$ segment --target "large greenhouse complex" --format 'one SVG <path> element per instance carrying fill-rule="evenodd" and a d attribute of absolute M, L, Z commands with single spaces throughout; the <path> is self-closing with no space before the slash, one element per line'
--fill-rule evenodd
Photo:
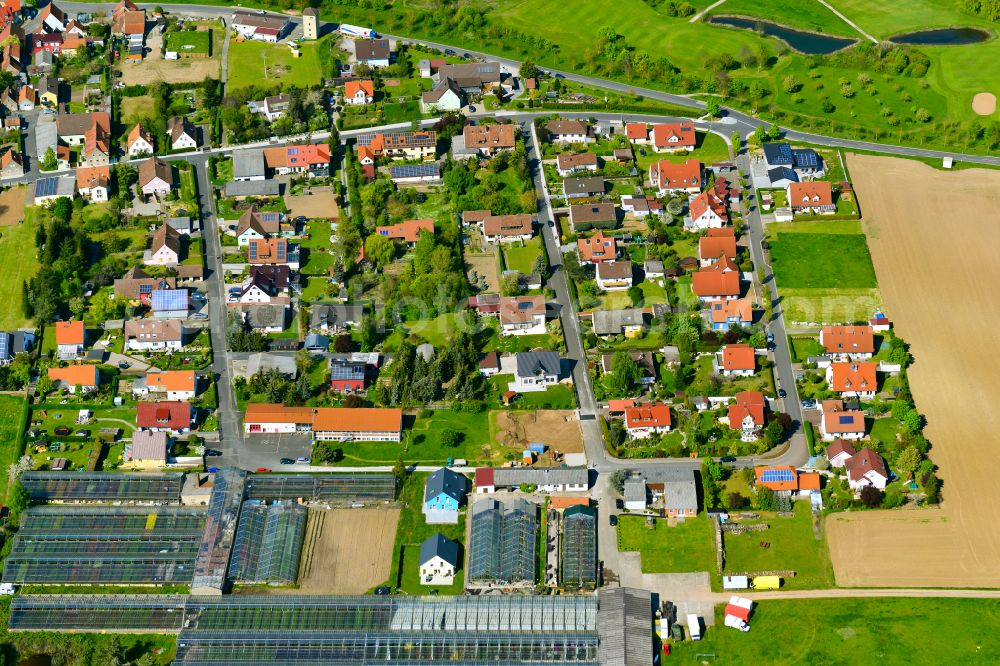
<path fill-rule="evenodd" d="M 537 564 L 537 506 L 521 498 L 504 502 L 492 499 L 478 501 L 473 505 L 468 582 L 475 586 L 491 586 L 534 585 L 536 576 Z"/>
<path fill-rule="evenodd" d="M 127 474 L 111 472 L 29 472 L 22 473 L 20 480 L 31 499 L 35 501 L 58 502 L 118 502 L 179 503 L 184 477 L 182 473 L 155 473 Z"/>
<path fill-rule="evenodd" d="M 560 556 L 560 581 L 563 586 L 569 588 L 583 588 L 592 589 L 597 583 L 597 531 L 595 510 L 588 506 L 574 506 L 566 509 L 563 514 Z"/>
<path fill-rule="evenodd" d="M 354 503 L 370 501 L 382 502 L 394 500 L 396 491 L 396 480 L 394 475 L 386 473 L 339 473 L 335 474 L 270 474 L 252 475 L 246 482 L 246 499 L 268 500 L 301 499 L 305 501 L 339 503 Z"/>
<path fill-rule="evenodd" d="M 229 568 L 229 579 L 234 582 L 252 584 L 290 584 L 296 581 L 308 513 L 307 507 L 288 500 L 279 500 L 270 505 L 257 500 L 247 500 L 241 511 Z"/>

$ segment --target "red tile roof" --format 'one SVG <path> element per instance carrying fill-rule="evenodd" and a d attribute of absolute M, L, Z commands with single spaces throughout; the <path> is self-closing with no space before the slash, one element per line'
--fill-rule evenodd
<path fill-rule="evenodd" d="M 764 426 L 764 413 L 765 401 L 762 393 L 753 391 L 746 391 L 737 394 L 735 398 L 736 402 L 728 406 L 728 415 L 730 427 L 735 430 L 741 429 L 744 419 L 749 416 L 754 424 L 760 426 Z"/>
<path fill-rule="evenodd" d="M 816 207 L 833 205 L 832 185 L 827 181 L 792 182 L 789 186 L 789 204 L 792 208 L 801 207 Z"/>
<path fill-rule="evenodd" d="M 842 453 L 846 453 L 850 457 L 856 455 L 856 450 L 846 440 L 838 439 L 827 447 L 826 454 L 828 460 L 831 460 Z"/>
<path fill-rule="evenodd" d="M 73 365 L 65 367 L 54 367 L 48 369 L 48 377 L 54 381 L 61 381 L 70 386 L 77 386 L 94 387 L 98 385 L 99 381 L 99 374 L 96 366 L 90 365 Z"/>
<path fill-rule="evenodd" d="M 169 391 L 194 391 L 196 384 L 196 373 L 192 370 L 179 370 L 175 371 L 165 371 L 153 373 L 147 373 L 146 378 L 147 387 L 161 387 Z"/>
<path fill-rule="evenodd" d="M 476 487 L 494 486 L 494 468 L 476 468 L 474 480 Z"/>
<path fill-rule="evenodd" d="M 652 139 L 654 146 L 659 147 L 694 148 L 696 145 L 696 138 L 694 126 L 690 124 L 680 123 L 671 123 L 667 124 L 654 124 L 652 130 Z"/>
<path fill-rule="evenodd" d="M 696 272 L 692 275 L 692 287 L 695 294 L 701 297 L 739 296 L 740 290 L 739 271 L 735 270 L 731 261 L 725 258 L 720 258 L 712 266 Z"/>
<path fill-rule="evenodd" d="M 714 191 L 706 190 L 690 200 L 689 205 L 690 216 L 692 220 L 696 220 L 710 210 L 723 219 L 727 219 L 726 203 L 716 195 Z"/>
<path fill-rule="evenodd" d="M 747 344 L 732 344 L 722 347 L 722 353 L 723 369 L 729 371 L 755 370 L 756 365 L 754 348 Z"/>
<path fill-rule="evenodd" d="M 821 340 L 826 352 L 838 354 L 865 353 L 874 353 L 874 340 L 871 326 L 860 326 L 832 325 L 823 327 L 821 333 Z"/>
<path fill-rule="evenodd" d="M 643 406 L 627 407 L 625 410 L 625 421 L 627 429 L 633 429 L 655 427 L 670 427 L 672 423 L 670 409 L 668 405 L 662 404 L 652 404 Z"/>
<path fill-rule="evenodd" d="M 857 454 L 848 459 L 845 464 L 847 474 L 850 480 L 858 481 L 869 472 L 874 472 L 886 479 L 889 479 L 883 458 L 870 448 L 866 447 L 857 452 Z"/>
<path fill-rule="evenodd" d="M 772 466 L 770 467 L 755 467 L 754 470 L 757 484 L 775 491 L 797 490 L 799 486 L 797 480 L 798 475 L 794 467 L 788 466 Z M 778 471 L 785 471 L 790 473 L 791 480 L 787 481 L 770 481 L 766 482 L 762 481 L 763 473 L 771 470 Z"/>
<path fill-rule="evenodd" d="M 710 301 L 707 306 L 710 312 L 711 319 L 713 323 L 725 323 L 732 318 L 739 318 L 740 323 L 745 324 L 752 323 L 752 304 L 749 298 L 739 298 L 741 299 L 721 300 Z"/>
<path fill-rule="evenodd" d="M 401 431 L 402 425 L 402 410 L 395 408 L 317 408 L 314 413 L 313 420 L 313 431 L 349 432 L 386 432 L 397 433 Z"/>
<path fill-rule="evenodd" d="M 192 420 L 192 408 L 189 403 L 178 401 L 166 401 L 162 402 L 140 403 L 137 408 L 137 414 L 136 423 L 139 428 L 168 428 L 174 430 L 178 430 L 190 427 Z"/>
<path fill-rule="evenodd" d="M 815 472 L 807 472 L 798 474 L 798 486 L 799 490 L 820 490 L 820 485 L 821 483 L 819 474 Z"/>
<path fill-rule="evenodd" d="M 406 220 L 398 224 L 387 226 L 381 226 L 377 228 L 377 233 L 391 239 L 401 239 L 408 243 L 415 243 L 419 240 L 420 232 L 425 231 L 430 232 L 432 235 L 434 231 L 434 221 L 429 219 L 421 219 L 419 220 Z"/>
<path fill-rule="evenodd" d="M 722 229 L 711 229 L 708 231 L 729 231 L 728 235 L 710 234 L 699 239 L 699 258 L 705 260 L 709 259 L 714 260 L 724 256 L 730 259 L 735 259 L 737 252 L 736 240 L 731 228 L 724 228 Z"/>
<path fill-rule="evenodd" d="M 67 322 L 56 322 L 55 324 L 57 345 L 64 345 L 83 344 L 85 337 L 85 327 L 83 321 L 69 321 Z"/>
<path fill-rule="evenodd" d="M 651 179 L 654 185 L 664 189 L 687 189 L 701 187 L 702 163 L 695 159 L 689 159 L 682 164 L 674 164 L 667 160 L 661 160 L 650 166 Z"/>
<path fill-rule="evenodd" d="M 616 258 L 617 250 L 616 241 L 614 237 L 604 235 L 602 231 L 598 231 L 595 235 L 589 238 L 579 238 L 577 242 L 580 261 L 587 262 L 598 263 L 604 261 L 612 261 Z"/>
<path fill-rule="evenodd" d="M 357 80 L 347 81 L 345 84 L 345 97 L 354 97 L 359 90 L 363 90 L 368 97 L 374 97 L 374 85 L 372 80 L 366 79 L 362 80 Z"/>
<path fill-rule="evenodd" d="M 627 123 L 625 127 L 626 131 L 626 136 L 630 141 L 637 140 L 643 140 L 648 138 L 648 127 L 646 123 Z"/>
<path fill-rule="evenodd" d="M 609 411 L 614 412 L 623 412 L 626 408 L 635 407 L 635 401 L 631 399 L 610 399 L 608 402 Z"/>
<path fill-rule="evenodd" d="M 876 362 L 835 362 L 830 364 L 831 372 L 831 390 L 838 392 L 873 392 L 877 389 Z"/>

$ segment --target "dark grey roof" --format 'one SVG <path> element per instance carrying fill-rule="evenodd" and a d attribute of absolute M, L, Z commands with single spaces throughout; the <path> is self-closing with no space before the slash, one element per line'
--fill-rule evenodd
<path fill-rule="evenodd" d="M 605 181 L 603 177 L 589 177 L 585 178 L 580 178 L 566 179 L 563 181 L 564 191 L 567 195 L 576 194 L 582 194 L 603 193 L 605 189 Z"/>
<path fill-rule="evenodd" d="M 355 54 L 358 62 L 365 62 L 373 60 L 382 60 L 391 58 L 391 48 L 389 40 L 385 39 L 362 39 L 355 42 Z"/>
<path fill-rule="evenodd" d="M 786 143 L 765 143 L 762 147 L 764 152 L 765 158 L 769 166 L 787 166 L 791 167 L 793 164 L 793 154 L 790 146 Z"/>
<path fill-rule="evenodd" d="M 820 166 L 820 157 L 816 151 L 810 148 L 791 149 L 795 168 L 810 168 L 815 169 Z"/>
<path fill-rule="evenodd" d="M 361 320 L 364 313 L 364 305 L 332 305 L 322 304 L 312 306 L 310 310 L 310 328 L 320 328 L 325 322 L 327 326 L 344 326 Z"/>
<path fill-rule="evenodd" d="M 273 180 L 258 180 L 256 181 L 232 181 L 225 184 L 224 193 L 226 197 L 250 196 L 280 196 L 282 188 L 280 182 Z"/>
<path fill-rule="evenodd" d="M 669 468 L 661 469 L 643 470 L 642 475 L 647 483 L 662 483 L 664 487 L 664 494 L 665 508 L 678 510 L 683 509 L 697 510 L 698 505 L 697 496 L 697 489 L 694 472 L 690 469 Z"/>
<path fill-rule="evenodd" d="M 427 480 L 425 487 L 424 502 L 444 493 L 460 502 L 464 497 L 468 488 L 468 479 L 464 476 L 453 471 L 448 468 L 443 467 L 430 475 Z"/>
<path fill-rule="evenodd" d="M 560 371 L 560 359 L 558 353 L 550 351 L 540 351 L 536 352 L 520 352 L 515 355 L 516 367 L 516 374 L 519 376 L 531 376 L 539 374 L 552 374 L 559 375 Z"/>
<path fill-rule="evenodd" d="M 328 336 L 314 333 L 311 333 L 306 336 L 304 343 L 304 347 L 307 349 L 320 349 L 325 350 L 329 348 L 330 340 Z"/>
<path fill-rule="evenodd" d="M 640 501 L 645 503 L 647 498 L 646 485 L 645 481 L 639 477 L 632 477 L 625 480 L 623 489 L 624 499 L 628 502 L 636 502 Z"/>
<path fill-rule="evenodd" d="M 536 468 L 522 467 L 518 468 L 497 468 L 493 470 L 494 486 L 517 486 L 524 483 L 538 485 L 585 485 L 589 483 L 588 471 L 586 467 L 570 467 Z"/>
<path fill-rule="evenodd" d="M 165 221 L 167 225 L 178 231 L 187 231 L 189 232 L 193 230 L 192 219 L 187 216 L 181 216 L 166 219 Z"/>
<path fill-rule="evenodd" d="M 771 169 L 768 170 L 768 178 L 772 183 L 784 179 L 794 182 L 798 182 L 798 177 L 791 168 L 782 166 Z"/>
<path fill-rule="evenodd" d="M 594 333 L 600 336 L 621 334 L 624 326 L 645 325 L 645 315 L 642 309 L 625 309 L 623 310 L 594 310 L 592 317 Z"/>
<path fill-rule="evenodd" d="M 284 329 L 286 318 L 286 304 L 263 303 L 249 306 L 245 309 L 247 322 L 253 328 L 269 328 L 273 326 L 280 325 Z"/>
<path fill-rule="evenodd" d="M 245 148 L 247 149 L 234 150 L 232 159 L 233 163 L 232 174 L 234 179 L 249 178 L 256 176 L 263 176 L 265 173 L 265 164 L 263 150 L 262 148 Z"/>
<path fill-rule="evenodd" d="M 436 533 L 421 544 L 420 549 L 420 556 L 419 563 L 422 565 L 436 556 L 439 556 L 454 567 L 458 567 L 458 544 L 439 533 Z"/>
<path fill-rule="evenodd" d="M 602 666 L 647 666 L 653 663 L 652 619 L 652 603 L 650 591 L 628 588 L 613 588 L 598 591 L 598 599 L 599 607 L 597 617 L 599 639 L 598 660 Z"/>

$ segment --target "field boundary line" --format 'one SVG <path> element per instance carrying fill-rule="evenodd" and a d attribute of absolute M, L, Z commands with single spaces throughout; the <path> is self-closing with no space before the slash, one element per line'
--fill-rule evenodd
<path fill-rule="evenodd" d="M 703 10 L 692 17 L 689 21 L 689 23 L 694 23 L 701 19 L 705 15 L 710 11 L 717 7 L 725 2 L 725 0 L 718 0 L 707 7 Z"/>
<path fill-rule="evenodd" d="M 879 40 L 863 30 L 855 23 L 849 19 L 825 0 L 818 0 L 819 3 L 823 5 L 851 27 L 870 41 L 877 44 Z"/>

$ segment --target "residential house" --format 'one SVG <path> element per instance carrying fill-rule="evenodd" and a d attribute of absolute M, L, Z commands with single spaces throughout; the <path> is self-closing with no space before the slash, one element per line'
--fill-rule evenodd
<path fill-rule="evenodd" d="M 499 294 L 493 293 L 481 293 L 481 294 L 469 297 L 468 303 L 469 307 L 477 312 L 477 314 L 485 316 L 494 316 L 499 318 L 501 298 Z"/>
<path fill-rule="evenodd" d="M 127 136 L 126 151 L 129 158 L 135 158 L 154 154 L 154 146 L 152 133 L 142 126 L 141 124 L 137 123 Z"/>
<path fill-rule="evenodd" d="M 137 405 L 136 425 L 140 431 L 146 430 L 156 432 L 169 432 L 177 434 L 188 432 L 194 424 L 195 412 L 190 403 L 181 401 L 163 401 L 159 402 L 142 402 Z"/>
<path fill-rule="evenodd" d="M 613 262 L 602 262 L 597 264 L 596 273 L 596 281 L 598 288 L 604 291 L 622 290 L 630 288 L 633 283 L 633 268 L 631 260 L 625 260 Z"/>
<path fill-rule="evenodd" d="M 288 317 L 289 308 L 286 302 L 273 302 L 269 303 L 258 303 L 238 306 L 242 312 L 245 324 L 251 329 L 263 333 L 280 333 L 285 329 Z M 297 348 L 297 341 L 293 341 L 293 348 Z"/>
<path fill-rule="evenodd" d="M 687 123 L 668 123 L 664 124 L 653 124 L 652 129 L 652 143 L 654 151 L 660 153 L 670 153 L 693 150 L 696 146 L 696 135 L 694 125 Z"/>
<path fill-rule="evenodd" d="M 311 178 L 321 177 L 325 178 L 330 175 L 330 146 L 324 143 L 307 143 L 277 148 L 264 148 L 264 161 L 268 168 L 282 176 L 293 173 L 308 173 Z"/>
<path fill-rule="evenodd" d="M 777 495 L 790 496 L 799 490 L 799 475 L 796 469 L 790 466 L 762 466 L 754 468 L 756 484 L 761 487 L 767 488 Z"/>
<path fill-rule="evenodd" d="M 342 393 L 363 392 L 366 387 L 366 363 L 342 359 L 332 358 L 329 363 L 331 383 L 331 390 L 335 393 Z"/>
<path fill-rule="evenodd" d="M 24 330 L 18 330 L 12 333 L 0 332 L 0 366 L 5 366 L 10 364 L 18 354 L 31 352 L 34 347 L 36 341 L 36 337 L 34 331 Z"/>
<path fill-rule="evenodd" d="M 100 166 L 98 167 L 79 167 L 76 172 L 76 187 L 81 196 L 87 198 L 91 203 L 106 202 L 109 198 L 111 177 L 109 166 Z"/>
<path fill-rule="evenodd" d="M 168 225 L 164 223 L 153 233 L 150 249 L 144 254 L 143 263 L 147 265 L 174 266 L 180 262 L 182 247 L 180 235 Z"/>
<path fill-rule="evenodd" d="M 874 398 L 877 389 L 876 362 L 833 362 L 826 368 L 826 378 L 831 390 L 839 394 L 841 398 L 855 397 L 861 399 L 870 400 Z"/>
<path fill-rule="evenodd" d="M 824 441 L 842 440 L 855 441 L 863 439 L 866 431 L 864 413 L 856 410 L 845 410 L 843 400 L 822 400 L 821 409 L 820 433 Z"/>
<path fill-rule="evenodd" d="M 627 139 L 634 144 L 649 144 L 649 129 L 647 124 L 643 122 L 631 122 L 625 124 L 625 134 Z"/>
<path fill-rule="evenodd" d="M 699 239 L 699 245 L 698 256 L 701 267 L 708 267 L 722 257 L 734 262 L 738 254 L 734 230 L 729 227 L 715 229 L 709 229 L 707 235 Z"/>
<path fill-rule="evenodd" d="M 787 186 L 788 203 L 794 214 L 832 214 L 836 212 L 831 184 L 826 181 L 809 181 L 811 182 L 791 183 Z"/>
<path fill-rule="evenodd" d="M 80 154 L 80 166 L 106 166 L 110 164 L 111 139 L 110 128 L 110 115 L 105 112 L 91 114 L 93 123 L 84 133 L 83 147 Z"/>
<path fill-rule="evenodd" d="M 169 445 L 169 434 L 164 431 L 138 431 L 133 433 L 131 444 L 125 447 L 124 456 L 125 462 L 142 467 L 158 467 L 166 464 Z"/>
<path fill-rule="evenodd" d="M 883 491 L 889 480 L 889 475 L 883 458 L 871 448 L 865 447 L 845 461 L 845 468 L 850 488 L 858 492 L 866 486 L 871 486 Z"/>
<path fill-rule="evenodd" d="M 66 14 L 51 1 L 39 10 L 38 17 L 40 29 L 46 33 L 60 33 L 64 31 L 66 22 Z"/>
<path fill-rule="evenodd" d="M 283 214 L 277 212 L 263 211 L 258 211 L 254 206 L 250 206 L 240 217 L 237 224 L 236 235 L 238 246 L 245 247 L 254 239 L 263 239 L 282 235 L 282 224 Z"/>
<path fill-rule="evenodd" d="M 629 351 L 628 355 L 642 371 L 642 376 L 639 383 L 645 386 L 650 386 L 655 384 L 657 376 L 656 362 L 653 352 L 647 351 Z M 600 361 L 600 366 L 602 374 L 607 374 L 613 372 L 614 358 L 615 354 L 612 352 L 606 352 L 601 354 Z"/>
<path fill-rule="evenodd" d="M 654 198 L 647 196 L 641 196 L 625 195 L 621 197 L 621 207 L 624 212 L 631 213 L 636 218 L 644 218 L 651 214 L 658 215 L 662 215 L 664 207 L 662 202 Z"/>
<path fill-rule="evenodd" d="M 157 289 L 152 292 L 150 302 L 152 314 L 155 319 L 182 319 L 187 317 L 189 312 L 189 293 L 187 289 Z"/>
<path fill-rule="evenodd" d="M 320 331 L 324 333 L 340 333 L 359 323 L 364 316 L 364 305 L 331 305 L 317 304 L 310 307 L 310 329 Z"/>
<path fill-rule="evenodd" d="M 191 216 L 180 216 L 174 217 L 166 218 L 165 223 L 179 233 L 179 234 L 190 237 L 193 232 L 197 231 L 197 220 L 192 220 Z"/>
<path fill-rule="evenodd" d="M 578 238 L 577 243 L 579 258 L 582 263 L 591 263 L 614 262 L 617 255 L 616 239 L 612 236 L 605 236 L 600 229 L 597 233 L 589 238 Z"/>
<path fill-rule="evenodd" d="M 282 93 L 277 95 L 265 96 L 263 102 L 260 107 L 260 110 L 268 122 L 273 122 L 279 119 L 285 115 L 290 107 L 291 97 L 286 94 Z"/>
<path fill-rule="evenodd" d="M 824 171 L 821 157 L 811 148 L 792 149 L 788 143 L 764 143 L 762 146 L 764 159 L 768 169 L 783 168 L 792 170 L 797 179 L 823 177 Z"/>
<path fill-rule="evenodd" d="M 852 360 L 857 361 L 870 359 L 874 353 L 874 341 L 873 330 L 870 325 L 857 326 L 851 325 L 831 325 L 822 327 L 819 337 L 819 341 L 828 357 L 835 361 L 845 361 Z"/>
<path fill-rule="evenodd" d="M 692 290 L 703 303 L 716 300 L 731 300 L 739 298 L 741 292 L 739 268 L 732 261 L 724 257 L 720 257 L 709 267 L 700 270 L 692 274 Z"/>
<path fill-rule="evenodd" d="M 499 374 L 501 367 L 499 354 L 494 350 L 483 355 L 480 361 L 479 368 L 480 374 L 485 377 L 490 377 Z"/>
<path fill-rule="evenodd" d="M 75 193 L 76 181 L 75 177 L 71 175 L 39 178 L 34 182 L 33 189 L 33 200 L 35 205 L 43 205 L 54 202 L 60 198 L 67 198 L 72 199 Z"/>
<path fill-rule="evenodd" d="M 442 467 L 431 474 L 426 480 L 422 506 L 426 522 L 434 524 L 448 523 L 453 524 L 458 522 L 458 512 L 469 491 L 469 480 L 463 475 L 453 471 L 446 467 Z"/>
<path fill-rule="evenodd" d="M 286 300 L 291 282 L 290 271 L 287 265 L 256 265 L 250 267 L 248 275 L 243 282 L 240 303 L 269 303 L 276 299 Z"/>
<path fill-rule="evenodd" d="M 653 434 L 660 434 L 669 432 L 672 428 L 672 419 L 669 405 L 657 403 L 625 408 L 625 428 L 630 438 L 635 439 L 647 438 Z"/>
<path fill-rule="evenodd" d="M 23 159 L 20 152 L 15 147 L 10 147 L 0 155 L 0 178 L 7 179 L 22 178 L 24 175 L 24 168 Z"/>
<path fill-rule="evenodd" d="M 501 335 L 539 335 L 545 333 L 545 313 L 546 309 L 544 295 L 534 296 L 502 297 L 500 302 Z"/>
<path fill-rule="evenodd" d="M 734 430 L 740 431 L 742 441 L 748 442 L 756 440 L 765 424 L 765 399 L 762 393 L 754 391 L 744 391 L 736 394 L 735 403 L 728 406 L 728 415 L 729 427 Z"/>
<path fill-rule="evenodd" d="M 291 25 L 288 17 L 280 14 L 272 14 L 261 12 L 241 9 L 236 11 L 231 17 L 231 26 L 240 38 L 276 43 L 285 35 Z"/>
<path fill-rule="evenodd" d="M 714 193 L 721 199 L 731 205 L 738 204 L 741 199 L 741 191 L 739 187 L 731 181 L 725 175 L 717 174 L 713 189 Z"/>
<path fill-rule="evenodd" d="M 266 181 L 266 167 L 263 148 L 245 148 L 232 151 L 232 168 L 233 182 L 245 182 Z"/>
<path fill-rule="evenodd" d="M 641 336 L 648 327 L 648 313 L 642 309 L 636 308 L 612 310 L 599 309 L 593 310 L 590 314 L 594 334 L 600 337 L 623 335 L 629 339 Z"/>
<path fill-rule="evenodd" d="M 18 95 L 18 109 L 25 112 L 34 110 L 38 103 L 38 96 L 37 91 L 33 86 L 27 85 L 23 85 L 20 89 Z"/>
<path fill-rule="evenodd" d="M 596 172 L 598 168 L 598 156 L 592 153 L 582 153 L 578 154 L 561 154 L 557 156 L 556 165 L 558 175 L 565 177 L 580 172 Z"/>
<path fill-rule="evenodd" d="M 110 115 L 106 112 L 95 112 L 93 113 L 60 113 L 56 117 L 57 140 L 68 146 L 84 146 L 88 141 L 88 135 L 95 140 L 97 136 L 110 136 Z"/>
<path fill-rule="evenodd" d="M 456 571 L 460 565 L 458 544 L 439 533 L 435 533 L 421 544 L 419 560 L 419 576 L 421 585 L 434 586 L 445 586 L 453 584 Z"/>
<path fill-rule="evenodd" d="M 286 265 L 295 272 L 299 269 L 299 255 L 297 247 L 290 245 L 285 238 L 269 238 L 267 239 L 251 239 L 248 244 L 248 256 L 250 265 Z"/>
<path fill-rule="evenodd" d="M 529 214 L 514 214 L 510 215 L 489 215 L 483 219 L 482 225 L 484 240 L 489 243 L 528 241 L 533 237 L 533 217 Z"/>
<path fill-rule="evenodd" d="M 844 468 L 847 460 L 857 454 L 856 450 L 846 441 L 842 439 L 837 439 L 826 448 L 826 456 L 832 468 Z"/>
<path fill-rule="evenodd" d="M 432 89 L 421 94 L 421 113 L 428 113 L 458 111 L 463 107 L 465 96 L 458 83 L 451 79 L 445 79 L 436 84 Z"/>
<path fill-rule="evenodd" d="M 374 158 L 383 157 L 394 159 L 421 160 L 428 161 L 433 160 L 436 155 L 437 137 L 434 131 L 421 130 L 417 131 L 382 132 L 370 134 L 364 134 L 357 137 L 358 152 L 361 163 L 365 165 L 365 160 L 370 154 L 371 164 L 374 164 Z"/>
<path fill-rule="evenodd" d="M 345 104 L 355 106 L 371 104 L 374 100 L 374 82 L 370 79 L 363 79 L 361 80 L 353 80 L 345 82 L 345 89 L 344 100 Z"/>
<path fill-rule="evenodd" d="M 58 79 L 50 75 L 45 75 L 38 80 L 37 95 L 38 103 L 49 108 L 53 109 L 57 107 L 59 102 L 59 89 L 60 85 Z"/>
<path fill-rule="evenodd" d="M 716 374 L 726 378 L 739 377 L 752 377 L 756 370 L 756 358 L 754 348 L 747 344 L 727 344 L 713 355 L 713 370 Z"/>
<path fill-rule="evenodd" d="M 126 321 L 124 326 L 125 344 L 125 349 L 133 351 L 148 352 L 177 351 L 183 347 L 183 323 L 177 319 L 143 319 Z"/>
<path fill-rule="evenodd" d="M 557 353 L 550 351 L 531 351 L 515 353 L 515 365 L 514 382 L 509 384 L 509 390 L 519 393 L 543 391 L 559 382 L 561 361 Z"/>
<path fill-rule="evenodd" d="M 171 149 L 175 151 L 182 150 L 195 150 L 198 146 L 198 136 L 196 128 L 190 123 L 186 117 L 173 117 L 167 121 L 167 133 L 171 142 Z"/>
<path fill-rule="evenodd" d="M 748 298 L 739 298 L 730 300 L 708 300 L 706 309 L 711 328 L 718 331 L 727 331 L 734 326 L 739 327 L 749 327 L 752 323 L 752 301 Z"/>
<path fill-rule="evenodd" d="M 168 163 L 156 157 L 151 157 L 140 163 L 138 170 L 138 185 L 143 196 L 161 199 L 167 196 L 174 187 L 174 178 L 172 166 Z"/>
<path fill-rule="evenodd" d="M 96 391 L 99 385 L 100 377 L 97 365 L 71 365 L 64 367 L 50 367 L 47 371 L 48 378 L 71 393 L 90 393 Z"/>
<path fill-rule="evenodd" d="M 400 223 L 393 225 L 377 227 L 376 233 L 392 240 L 401 240 L 411 247 L 415 247 L 423 231 L 434 235 L 434 221 L 430 219 L 420 219 L 416 220 L 406 220 Z"/>
<path fill-rule="evenodd" d="M 618 223 L 618 216 L 616 206 L 612 203 L 592 203 L 588 204 L 570 204 L 570 220 L 572 228 L 576 232 L 586 231 L 594 228 L 603 229 L 616 227 Z"/>
<path fill-rule="evenodd" d="M 624 502 L 624 508 L 631 512 L 640 513 L 646 511 L 649 503 L 649 493 L 645 479 L 640 475 L 627 477 L 624 481 L 622 494 Z"/>
<path fill-rule="evenodd" d="M 54 323 L 58 360 L 76 360 L 82 356 L 85 344 L 86 332 L 84 321 L 60 321 Z"/>
<path fill-rule="evenodd" d="M 596 177 L 574 178 L 564 179 L 562 184 L 563 186 L 563 195 L 567 200 L 575 198 L 585 198 L 602 196 L 604 194 L 606 185 L 603 177 L 595 176 Z"/>
<path fill-rule="evenodd" d="M 391 63 L 393 55 L 391 45 L 388 39 L 359 39 L 354 42 L 356 62 L 373 68 L 382 67 L 388 67 Z"/>
<path fill-rule="evenodd" d="M 697 230 L 718 229 L 726 226 L 729 222 L 726 204 L 713 190 L 707 190 L 689 199 L 689 210 L 690 226 L 685 224 L 686 228 L 692 228 Z"/>
<path fill-rule="evenodd" d="M 656 260 L 645 260 L 643 263 L 643 269 L 644 279 L 660 282 L 662 285 L 662 281 L 665 276 L 665 270 L 662 261 Z"/>
<path fill-rule="evenodd" d="M 133 266 L 121 278 L 114 281 L 114 293 L 116 297 L 124 298 L 130 301 L 140 301 L 148 305 L 153 291 L 159 289 L 172 289 L 176 287 L 176 277 L 151 277 L 138 266 Z"/>
<path fill-rule="evenodd" d="M 152 397 L 160 399 L 165 398 L 170 401 L 191 400 L 197 395 L 198 380 L 194 370 L 177 370 L 173 371 L 149 372 L 145 375 L 134 380 L 132 389 L 133 397 Z"/>
<path fill-rule="evenodd" d="M 482 156 L 491 157 L 499 152 L 515 150 L 516 144 L 516 126 L 512 124 L 491 123 L 483 125 L 466 125 L 463 130 L 463 134 L 466 150 L 476 150 Z"/>
<path fill-rule="evenodd" d="M 578 120 L 562 120 L 560 121 L 551 121 L 546 125 L 546 129 L 550 142 L 555 143 L 592 143 L 596 140 L 593 132 L 586 122 Z"/>
<path fill-rule="evenodd" d="M 657 191 L 657 196 L 664 196 L 675 193 L 697 194 L 701 191 L 703 183 L 703 166 L 701 162 L 695 159 L 689 159 L 681 164 L 674 164 L 667 160 L 659 160 L 649 165 L 649 179 L 652 185 Z"/>
<path fill-rule="evenodd" d="M 433 74 L 433 78 L 437 87 L 449 81 L 466 95 L 481 93 L 494 93 L 498 95 L 511 87 L 511 76 L 504 73 L 504 66 L 496 62 L 455 63 L 454 64 L 442 63 Z"/>

